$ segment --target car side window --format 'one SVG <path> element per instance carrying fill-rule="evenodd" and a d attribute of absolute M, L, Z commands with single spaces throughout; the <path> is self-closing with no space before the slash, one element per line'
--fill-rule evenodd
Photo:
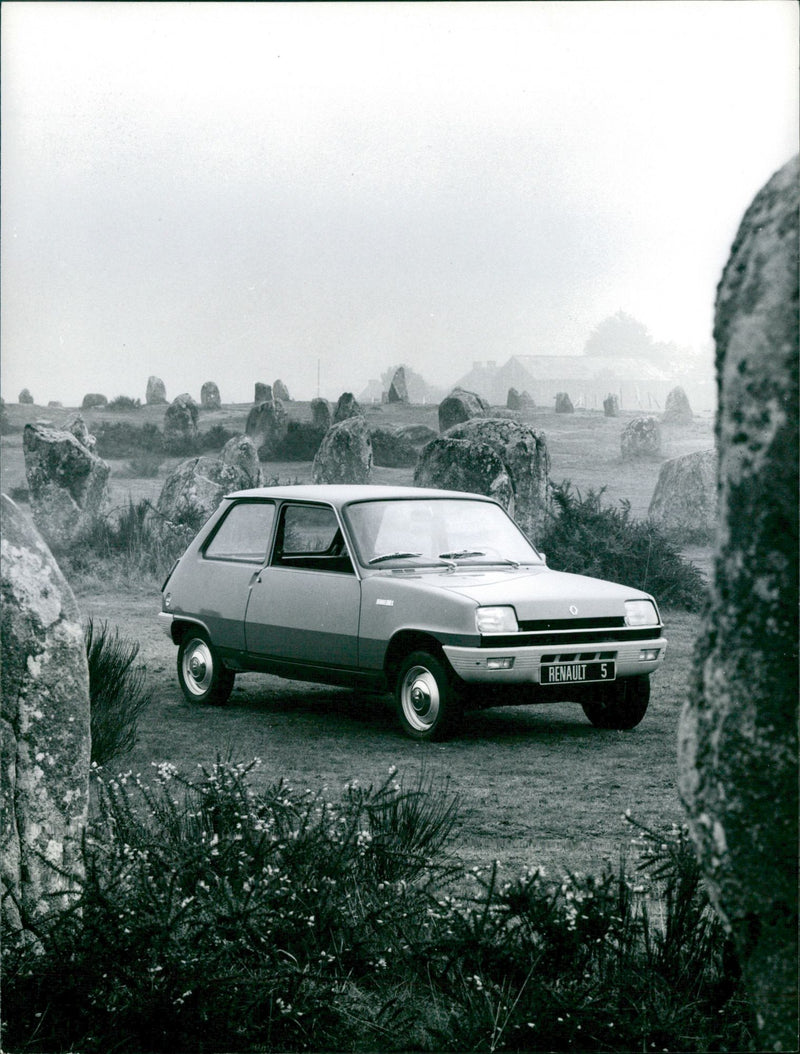
<path fill-rule="evenodd" d="M 275 505 L 270 502 L 242 502 L 233 505 L 206 547 L 204 554 L 207 559 L 240 561 L 262 564 L 266 561 L 267 548 L 275 515 Z"/>
<path fill-rule="evenodd" d="M 274 566 L 280 566 L 341 573 L 355 573 L 335 514 L 331 508 L 322 506 L 296 505 L 285 505 L 282 509 L 273 561 Z"/>

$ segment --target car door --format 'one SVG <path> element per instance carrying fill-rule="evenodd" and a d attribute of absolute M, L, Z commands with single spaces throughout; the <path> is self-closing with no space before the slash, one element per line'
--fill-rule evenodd
<path fill-rule="evenodd" d="M 267 558 L 276 509 L 272 501 L 248 501 L 234 502 L 197 555 L 197 562 L 191 573 L 182 577 L 182 609 L 200 617 L 208 628 L 212 643 L 221 648 L 241 651 L 245 649 L 244 620 L 251 585 Z"/>
<path fill-rule="evenodd" d="M 331 506 L 286 502 L 280 510 L 272 558 L 253 581 L 246 613 L 245 632 L 247 651 L 257 656 L 319 666 L 356 667 L 358 660 L 358 635 L 360 604 L 360 582 L 346 547 L 335 512 Z"/>

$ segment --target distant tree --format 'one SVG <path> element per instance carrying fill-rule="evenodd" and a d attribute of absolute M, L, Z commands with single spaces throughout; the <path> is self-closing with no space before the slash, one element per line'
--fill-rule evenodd
<path fill-rule="evenodd" d="M 614 315 L 603 320 L 594 329 L 585 344 L 584 353 L 593 356 L 639 357 L 659 357 L 665 346 L 656 344 L 646 326 L 621 310 Z"/>

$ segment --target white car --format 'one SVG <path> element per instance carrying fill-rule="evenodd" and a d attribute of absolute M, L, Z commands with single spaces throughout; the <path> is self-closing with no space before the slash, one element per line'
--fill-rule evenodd
<path fill-rule="evenodd" d="M 178 677 L 185 697 L 196 702 L 223 703 L 229 697 L 237 671 L 260 671 L 293 679 L 393 691 L 400 725 L 413 739 L 439 739 L 456 728 L 465 710 L 489 706 L 571 700 L 580 703 L 592 724 L 601 729 L 631 729 L 642 720 L 649 702 L 650 676 L 664 660 L 667 644 L 656 602 L 651 595 L 627 586 L 553 570 L 498 503 L 477 494 L 404 487 L 308 485 L 252 489 L 228 495 L 177 562 L 163 586 L 161 621 L 178 649 Z"/>

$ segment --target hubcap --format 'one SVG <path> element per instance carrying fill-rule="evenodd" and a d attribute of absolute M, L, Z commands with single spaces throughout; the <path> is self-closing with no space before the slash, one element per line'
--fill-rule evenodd
<path fill-rule="evenodd" d="M 194 639 L 185 651 L 182 665 L 185 683 L 190 692 L 199 697 L 205 695 L 211 685 L 213 674 L 213 659 L 209 648 L 205 641 Z"/>
<path fill-rule="evenodd" d="M 418 731 L 428 731 L 437 723 L 440 710 L 440 696 L 437 683 L 432 673 L 426 667 L 414 666 L 407 672 L 403 682 L 401 697 L 401 702 L 404 715 L 411 727 Z"/>

